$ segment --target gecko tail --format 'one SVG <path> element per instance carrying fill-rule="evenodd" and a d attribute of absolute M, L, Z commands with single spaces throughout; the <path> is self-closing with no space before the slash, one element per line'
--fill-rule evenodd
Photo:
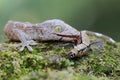
<path fill-rule="evenodd" d="M 85 30 L 82 31 L 86 32 L 87 35 L 94 36 L 101 38 L 107 42 L 109 44 L 115 46 L 113 47 L 117 47 L 116 41 L 114 40 L 110 37 L 106 35 L 99 33 L 91 31 Z"/>

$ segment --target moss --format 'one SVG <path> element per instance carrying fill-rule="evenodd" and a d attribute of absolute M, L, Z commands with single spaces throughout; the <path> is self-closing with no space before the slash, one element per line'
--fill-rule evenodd
<path fill-rule="evenodd" d="M 120 75 L 120 43 L 117 43 L 118 47 L 119 48 L 115 48 L 112 46 L 105 44 L 104 48 L 100 51 L 98 51 L 96 52 L 95 50 L 91 51 L 86 55 L 79 58 L 74 59 L 70 59 L 67 57 L 67 53 L 69 52 L 71 48 L 71 44 L 67 45 L 69 43 L 53 42 L 40 42 L 40 44 L 36 46 L 33 46 L 34 50 L 33 52 L 29 52 L 26 48 L 23 52 L 19 52 L 15 47 L 14 49 L 14 43 L 10 43 L 1 43 L 0 46 L 0 79 L 7 80 L 49 80 L 47 79 L 52 80 L 96 80 L 96 79 L 100 80 L 119 79 Z"/>

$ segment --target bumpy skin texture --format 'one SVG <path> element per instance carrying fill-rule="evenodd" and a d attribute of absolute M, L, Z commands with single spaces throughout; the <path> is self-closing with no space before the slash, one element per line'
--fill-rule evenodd
<path fill-rule="evenodd" d="M 20 48 L 20 51 L 23 51 L 25 47 L 27 47 L 29 51 L 33 51 L 32 47 L 29 45 L 37 45 L 37 43 L 33 40 L 45 40 L 43 41 L 52 40 L 68 41 L 72 41 L 76 39 L 77 40 L 77 44 L 71 51 L 71 52 L 70 56 L 74 57 L 74 55 L 78 55 L 80 56 L 86 53 L 89 49 L 90 45 L 90 41 L 88 36 L 86 35 L 92 35 L 103 38 L 104 39 L 108 41 L 109 43 L 114 44 L 115 44 L 115 41 L 111 38 L 102 34 L 90 31 L 85 31 L 87 30 L 81 31 L 79 31 L 67 24 L 63 21 L 62 20 L 55 19 L 51 20 L 48 20 L 41 23 L 34 24 L 27 22 L 7 21 L 9 22 L 5 25 L 4 30 L 6 36 L 11 40 L 17 41 L 21 41 L 21 43 L 16 46 L 22 46 L 22 48 Z M 73 54 L 74 53 L 76 54 Z"/>
<path fill-rule="evenodd" d="M 18 37 L 18 34 L 22 34 L 20 35 L 25 36 L 26 39 L 41 40 L 59 40 L 61 37 L 54 34 L 55 33 L 59 33 L 69 35 L 78 35 L 79 33 L 79 31 L 78 31 L 74 28 L 60 20 L 55 19 L 53 20 L 48 20 L 42 23 L 34 24 L 32 24 L 28 22 L 23 22 L 25 23 L 21 22 L 9 21 L 8 22 L 5 27 L 4 30 L 4 31 L 6 35 L 9 39 L 14 40 L 21 41 L 19 37 L 21 36 Z M 60 40 L 66 41 L 73 40 L 70 38 L 65 37 L 62 39 Z"/>
<path fill-rule="evenodd" d="M 57 33 L 69 35 L 78 35 L 79 33 L 79 31 L 69 25 L 65 23 L 62 20 L 54 19 L 53 20 L 49 20 L 45 21 L 42 23 L 34 24 L 27 22 L 22 22 L 12 21 L 8 21 L 8 22 L 5 27 L 4 30 L 6 36 L 11 40 L 17 41 L 21 41 L 23 43 L 17 46 L 21 46 L 22 44 L 22 48 L 19 50 L 21 51 L 23 50 L 25 46 L 30 50 L 28 51 L 32 51 L 32 48 L 28 45 L 36 45 L 36 43 L 32 40 L 54 40 L 69 41 L 73 41 L 73 38 L 59 36 L 54 33 Z"/>

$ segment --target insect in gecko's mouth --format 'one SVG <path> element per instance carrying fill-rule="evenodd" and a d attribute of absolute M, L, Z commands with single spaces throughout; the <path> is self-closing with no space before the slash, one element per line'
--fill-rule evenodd
<path fill-rule="evenodd" d="M 75 56 L 75 52 L 70 52 L 69 54 L 70 58 L 74 58 Z"/>

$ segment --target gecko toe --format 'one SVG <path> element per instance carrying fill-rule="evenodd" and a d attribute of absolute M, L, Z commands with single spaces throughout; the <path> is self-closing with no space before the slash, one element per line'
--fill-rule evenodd
<path fill-rule="evenodd" d="M 29 51 L 32 52 L 33 50 L 31 46 L 26 46 Z"/>
<path fill-rule="evenodd" d="M 19 50 L 19 51 L 23 51 L 25 47 L 26 46 L 22 46 Z"/>
<path fill-rule="evenodd" d="M 38 43 L 33 40 L 30 40 L 29 43 L 31 45 L 37 45 Z"/>
<path fill-rule="evenodd" d="M 16 47 L 18 47 L 22 45 L 22 43 L 21 43 L 13 45 Z"/>

